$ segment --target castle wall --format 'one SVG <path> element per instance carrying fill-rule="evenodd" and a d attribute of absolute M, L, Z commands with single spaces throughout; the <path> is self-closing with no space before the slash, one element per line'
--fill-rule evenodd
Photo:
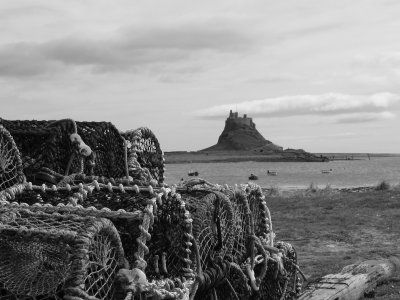
<path fill-rule="evenodd" d="M 236 112 L 232 112 L 232 110 L 231 109 L 229 117 L 226 119 L 226 123 L 227 125 L 232 124 L 246 125 L 251 127 L 252 128 L 256 128 L 255 124 L 252 120 L 252 118 L 248 118 L 246 114 L 243 115 L 243 117 L 238 116 L 238 113 Z"/>

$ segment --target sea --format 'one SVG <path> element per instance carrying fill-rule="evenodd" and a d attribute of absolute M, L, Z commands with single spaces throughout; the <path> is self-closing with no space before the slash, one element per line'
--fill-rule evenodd
<path fill-rule="evenodd" d="M 338 160 L 327 162 L 255 162 L 251 161 L 245 162 L 201 163 L 166 164 L 165 177 L 166 184 L 177 184 L 183 180 L 187 180 L 195 177 L 188 176 L 189 171 L 196 171 L 199 173 L 198 177 L 215 184 L 226 184 L 230 185 L 247 183 L 251 181 L 257 184 L 263 188 L 278 188 L 287 190 L 308 188 L 311 184 L 320 188 L 324 188 L 328 186 L 332 188 L 349 188 L 375 186 L 384 181 L 392 185 L 399 185 L 400 181 L 400 156 L 395 157 L 372 157 L 371 159 L 349 160 Z M 251 174 L 257 175 L 258 180 L 248 180 Z M 277 172 L 276 176 L 268 175 L 267 170 Z"/>

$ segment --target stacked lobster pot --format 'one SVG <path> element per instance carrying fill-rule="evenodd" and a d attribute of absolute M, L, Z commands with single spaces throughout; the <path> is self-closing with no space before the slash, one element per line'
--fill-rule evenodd
<path fill-rule="evenodd" d="M 126 184 L 149 185 L 162 185 L 164 180 L 164 158 L 158 142 L 152 131 L 144 127 L 121 134 L 112 123 L 104 122 L 76 122 L 70 119 L 65 119 L 57 121 L 13 121 L 0 119 L 0 123 L 11 135 L 16 144 L 21 156 L 24 174 L 28 181 L 36 183 L 40 182 L 58 184 L 61 179 L 67 180 L 67 176 L 72 176 L 78 174 L 84 174 L 88 176 L 101 176 L 111 180 L 119 178 Z"/>
<path fill-rule="evenodd" d="M 260 187 L 251 183 L 234 187 L 214 185 L 204 180 L 195 179 L 183 183 L 177 189 L 187 204 L 188 209 L 193 217 L 194 252 L 198 252 L 199 258 L 196 262 L 196 268 L 200 282 L 196 298 L 202 299 L 294 299 L 299 295 L 302 283 L 302 275 L 297 265 L 296 252 L 290 244 L 282 242 L 273 243 L 275 237 L 272 227 L 271 217 Z"/>
<path fill-rule="evenodd" d="M 191 219 L 179 194 L 163 184 L 164 165 L 158 143 L 150 130 L 141 128 L 128 134 L 132 141 L 126 141 L 110 123 L 91 123 L 66 120 L 56 122 L 36 121 L 0 121 L 11 129 L 14 134 L 19 135 L 16 144 L 10 133 L 0 124 L 0 159 L 1 163 L 0 190 L 0 236 L 14 225 L 13 236 L 20 241 L 24 240 L 27 232 L 36 229 L 42 233 L 34 237 L 35 243 L 30 248 L 22 245 L 30 244 L 32 240 L 18 245 L 13 241 L 5 244 L 0 253 L 0 298 L 10 299 L 48 297 L 82 299 L 120 299 L 140 297 L 156 297 L 160 299 L 182 299 L 189 296 L 194 280 L 194 273 L 191 268 L 190 252 L 191 242 Z M 46 245 L 46 251 L 39 251 L 32 254 L 30 249 L 37 244 L 56 245 L 59 241 L 73 248 L 72 236 L 88 235 L 77 227 L 85 229 L 89 219 L 108 224 L 112 232 L 118 232 L 117 239 L 122 246 L 116 257 L 105 245 L 91 246 L 92 237 L 88 240 L 83 250 L 77 254 L 85 262 L 78 266 L 72 256 L 61 254 Z M 48 269 L 55 269 L 59 266 L 50 259 L 55 256 L 63 256 L 66 260 L 60 263 L 66 268 L 72 264 L 82 275 L 79 282 L 69 281 L 70 272 L 47 289 L 39 288 L 35 283 L 41 284 L 40 275 Z M 20 273 L 11 275 L 15 261 L 21 261 L 17 268 L 26 275 L 16 282 Z M 24 139 L 23 135 L 31 136 L 39 128 L 36 137 L 42 137 L 35 142 Z M 58 133 L 68 135 L 68 140 L 50 133 L 55 128 L 59 128 Z M 108 136 L 105 140 L 101 134 L 97 139 L 90 135 L 101 131 Z M 29 257 L 34 263 L 25 265 L 32 272 L 25 272 L 24 265 Z M 32 264 L 44 270 L 36 273 L 29 268 Z M 24 222 L 15 223 L 16 218 L 8 216 L 23 216 Z M 104 271 L 90 271 L 96 266 L 103 266 Z M 149 147 L 153 149 L 149 155 L 146 149 L 140 151 L 141 147 Z M 139 165 L 137 161 L 150 162 L 149 166 Z M 64 221 L 73 234 L 60 225 Z M 36 150 L 35 145 L 41 149 L 49 149 L 48 152 Z M 96 253 L 87 249 L 100 249 Z M 19 130 L 17 123 L 23 124 Z M 58 222 L 52 221 L 58 217 Z"/>
<path fill-rule="evenodd" d="M 14 204 L 10 206 L 3 202 L 0 208 L 0 299 L 33 299 L 39 297 L 57 299 L 86 299 L 90 298 L 109 299 L 114 296 L 113 281 L 119 269 L 128 268 L 124 255 L 124 251 L 117 230 L 109 219 L 90 216 L 80 216 L 73 214 L 46 213 L 39 210 L 32 210 L 26 206 Z"/>
<path fill-rule="evenodd" d="M 9 188 L 0 192 L 0 202 L 4 213 L 1 218 L 1 225 L 5 228 L 15 222 L 13 218 L 8 216 L 9 212 L 18 216 L 24 211 L 29 210 L 30 214 L 25 217 L 37 218 L 46 216 L 50 220 L 64 216 L 76 216 L 74 222 L 87 218 L 109 221 L 111 227 L 118 231 L 117 239 L 122 246 L 125 264 L 118 264 L 121 270 L 117 267 L 108 273 L 109 281 L 114 282 L 116 286 L 110 286 L 110 291 L 98 299 L 124 298 L 127 291 L 131 292 L 132 296 L 143 294 L 150 296 L 154 295 L 178 299 L 189 292 L 189 287 L 193 282 L 194 274 L 191 268 L 190 252 L 191 240 L 191 220 L 179 195 L 175 193 L 173 189 L 132 186 L 114 186 L 110 183 L 106 185 L 94 181 L 93 183 L 62 187 L 42 185 L 38 186 L 28 183 Z M 96 280 L 96 288 L 102 281 L 103 273 L 99 272 L 91 276 L 100 276 L 95 280 L 84 279 L 85 286 L 77 296 L 86 299 L 93 297 L 98 297 L 98 293 L 92 293 L 91 282 Z M 54 222 L 49 220 L 50 225 L 41 228 L 41 222 L 38 226 L 46 240 L 46 228 L 49 228 L 49 235 L 59 231 L 58 239 L 64 240 L 67 245 L 69 240 L 64 235 L 64 229 L 57 225 L 52 226 Z M 109 269 L 108 263 L 112 263 L 108 257 L 103 255 L 107 249 L 100 249 L 98 253 L 87 252 L 86 254 L 99 260 L 92 264 L 101 264 L 105 269 Z M 45 265 L 49 263 L 45 255 L 41 254 L 36 257 L 38 265 Z M 14 295 L 31 296 L 32 288 L 24 294 L 5 285 L 5 289 L 9 288 Z M 24 239 L 26 230 L 30 230 L 37 225 L 30 225 L 22 229 L 20 238 Z M 0 261 L 8 260 L 4 264 L 10 265 L 10 257 L 2 252 Z M 81 272 L 90 273 L 92 265 L 86 264 Z M 69 225 L 70 221 L 65 218 L 67 226 L 74 227 L 79 225 Z M 19 253 L 22 257 L 26 257 L 27 253 Z M 31 278 L 31 282 L 36 282 L 36 278 Z M 67 260 L 66 265 L 73 262 Z M 121 286 L 113 290 L 118 284 Z M 3 250 L 12 251 L 8 248 Z M 13 261 L 17 260 L 15 255 Z"/>
<path fill-rule="evenodd" d="M 109 122 L 76 122 L 69 119 L 57 121 L 9 121 L 0 119 L 0 299 L 100 299 L 295 299 L 301 285 L 295 251 L 291 245 L 283 242 L 274 243 L 271 218 L 260 187 L 250 184 L 232 187 L 215 185 L 203 180 L 194 180 L 182 183 L 178 186 L 169 186 L 164 183 L 164 158 L 157 139 L 149 129 L 143 128 L 121 133 Z"/>

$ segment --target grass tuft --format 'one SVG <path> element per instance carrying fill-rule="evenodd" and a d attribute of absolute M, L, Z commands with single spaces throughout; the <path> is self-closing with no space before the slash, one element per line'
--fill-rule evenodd
<path fill-rule="evenodd" d="M 331 186 L 331 184 L 327 184 L 324 189 L 323 188 L 324 193 L 329 193 L 333 192 L 333 190 Z"/>
<path fill-rule="evenodd" d="M 387 182 L 384 180 L 380 182 L 375 188 L 375 190 L 380 191 L 386 191 L 391 189 L 391 185 Z"/>
<path fill-rule="evenodd" d="M 278 186 L 274 185 L 273 187 L 272 185 L 268 191 L 268 195 L 271 196 L 281 196 L 281 190 Z"/>
<path fill-rule="evenodd" d="M 307 193 L 317 193 L 319 191 L 319 187 L 315 184 L 312 181 L 306 190 Z"/>

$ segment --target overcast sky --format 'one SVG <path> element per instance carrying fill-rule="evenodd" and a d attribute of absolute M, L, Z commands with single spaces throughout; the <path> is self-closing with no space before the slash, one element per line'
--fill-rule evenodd
<path fill-rule="evenodd" d="M 252 116 L 261 135 L 284 148 L 302 148 L 310 152 L 400 152 L 399 130 L 400 126 L 400 0 L 299 0 L 221 1 L 89 0 L 24 0 L 0 1 L 0 117 L 7 119 L 49 119 L 72 118 L 78 120 L 111 121 L 121 131 L 146 126 L 156 134 L 164 151 L 179 150 L 200 150 L 216 143 L 230 109 Z"/>

